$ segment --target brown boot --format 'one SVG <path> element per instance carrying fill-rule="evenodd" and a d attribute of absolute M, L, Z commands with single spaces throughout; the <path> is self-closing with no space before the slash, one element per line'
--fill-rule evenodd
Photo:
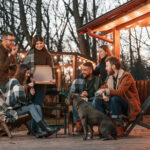
<path fill-rule="evenodd" d="M 118 138 L 119 137 L 124 136 L 124 134 L 123 125 L 116 125 L 117 133 Z"/>
<path fill-rule="evenodd" d="M 112 119 L 112 121 L 115 127 L 116 127 L 117 133 L 117 137 L 120 137 L 124 135 L 123 125 L 121 124 L 122 125 L 118 125 L 117 126 L 116 121 L 115 119 Z"/>

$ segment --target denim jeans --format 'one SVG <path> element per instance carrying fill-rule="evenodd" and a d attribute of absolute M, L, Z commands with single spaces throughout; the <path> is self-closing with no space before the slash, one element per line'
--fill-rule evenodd
<path fill-rule="evenodd" d="M 46 86 L 44 85 L 36 85 L 34 86 L 35 90 L 35 94 L 32 99 L 33 104 L 37 105 L 41 108 L 38 110 L 41 117 L 42 118 L 43 118 L 42 109 L 41 107 L 43 104 L 45 96 Z M 31 128 L 33 132 L 36 132 L 38 128 L 38 127 L 35 121 L 32 119 L 31 122 Z"/>
<path fill-rule="evenodd" d="M 36 85 L 34 86 L 35 90 L 35 95 L 33 96 L 32 101 L 34 104 L 42 106 L 42 105 L 44 101 L 45 96 L 46 86 L 44 85 Z"/>
<path fill-rule="evenodd" d="M 42 120 L 41 116 L 39 112 L 40 112 L 39 109 L 40 111 L 40 106 L 39 105 L 29 104 L 31 105 L 23 106 L 20 108 L 19 108 L 16 110 L 18 115 L 19 116 L 29 113 L 35 121 L 36 123 Z"/>
<path fill-rule="evenodd" d="M 79 117 L 77 109 L 73 106 L 72 107 L 73 116 L 75 120 L 75 121 L 79 121 L 80 119 L 80 117 Z M 92 105 L 92 102 L 87 102 L 91 105 Z"/>
<path fill-rule="evenodd" d="M 93 101 L 92 106 L 98 110 L 106 114 L 107 114 L 107 112 L 111 113 L 111 117 L 115 119 L 120 118 L 120 114 L 121 115 L 123 114 L 127 116 L 128 114 L 128 104 L 127 100 L 118 96 L 111 96 L 109 101 L 104 101 L 104 100 L 99 98 L 95 98 Z"/>

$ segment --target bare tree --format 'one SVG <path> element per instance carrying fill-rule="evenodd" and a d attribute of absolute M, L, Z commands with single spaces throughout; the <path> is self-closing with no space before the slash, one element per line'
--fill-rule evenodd
<path fill-rule="evenodd" d="M 20 16 L 21 26 L 24 33 L 26 37 L 29 44 L 31 44 L 31 38 L 30 34 L 28 30 L 28 28 L 26 16 L 24 8 L 24 5 L 22 0 L 18 0 L 19 8 L 20 12 Z"/>
<path fill-rule="evenodd" d="M 42 7 L 42 0 L 37 0 L 36 3 L 36 24 L 37 34 L 41 35 L 42 33 L 42 15 L 41 11 Z"/>

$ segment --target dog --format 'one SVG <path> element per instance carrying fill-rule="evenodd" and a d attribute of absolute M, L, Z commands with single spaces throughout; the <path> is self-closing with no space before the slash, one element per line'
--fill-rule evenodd
<path fill-rule="evenodd" d="M 76 108 L 77 108 L 79 116 L 81 120 L 83 126 L 84 132 L 83 140 L 87 140 L 88 134 L 88 127 L 89 129 L 91 134 L 90 137 L 92 140 L 93 136 L 93 127 L 94 125 L 98 125 L 98 129 L 100 134 L 101 132 L 100 138 L 103 138 L 103 140 L 108 140 L 117 139 L 117 133 L 116 129 L 114 125 L 108 116 L 107 116 L 103 113 L 95 109 L 89 104 L 79 96 L 79 94 L 74 93 L 70 93 L 66 101 L 66 104 L 72 105 Z"/>

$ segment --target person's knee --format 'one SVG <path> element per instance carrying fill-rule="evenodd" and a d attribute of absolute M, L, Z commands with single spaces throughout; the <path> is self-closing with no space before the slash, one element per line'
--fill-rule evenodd
<path fill-rule="evenodd" d="M 40 111 L 41 110 L 41 106 L 39 105 L 35 105 L 37 104 L 34 105 L 36 109 Z"/>
<path fill-rule="evenodd" d="M 102 99 L 96 98 L 95 98 L 92 103 L 92 106 L 95 107 L 102 104 Z"/>
<path fill-rule="evenodd" d="M 111 104 L 115 104 L 119 102 L 120 101 L 120 97 L 118 96 L 112 96 L 110 99 Z"/>

